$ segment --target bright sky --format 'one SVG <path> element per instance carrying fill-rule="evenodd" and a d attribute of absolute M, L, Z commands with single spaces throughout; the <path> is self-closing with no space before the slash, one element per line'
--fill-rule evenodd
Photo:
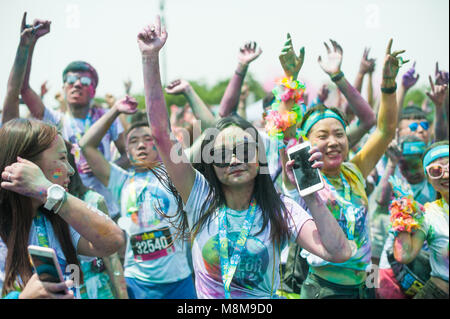
<path fill-rule="evenodd" d="M 442 69 L 449 70 L 449 0 L 344 0 L 286 1 L 254 0 L 166 0 L 164 13 L 169 36 L 164 50 L 168 82 L 180 77 L 189 80 L 203 80 L 210 84 L 231 76 L 237 64 L 237 55 L 239 47 L 249 40 L 255 40 L 261 47 L 264 53 L 250 65 L 250 71 L 261 83 L 269 83 L 275 76 L 282 75 L 278 59 L 287 32 L 291 33 L 295 51 L 305 45 L 306 57 L 299 79 L 306 80 L 311 92 L 329 79 L 317 64 L 317 57 L 326 53 L 323 42 L 333 38 L 343 47 L 344 53 L 342 70 L 352 82 L 357 72 L 364 47 L 371 47 L 369 57 L 377 58 L 376 79 L 380 77 L 382 60 L 389 38 L 394 37 L 393 50 L 406 49 L 405 59 L 417 60 L 416 70 L 420 74 L 419 85 L 428 83 L 428 74 L 433 75 L 436 60 Z M 24 0 L 6 1 L 2 0 L 0 6 L 0 101 L 3 101 L 7 81 L 19 40 L 20 23 L 24 11 L 28 12 L 28 24 L 35 18 L 52 20 L 50 33 L 39 40 L 35 50 L 30 84 L 38 92 L 43 81 L 48 80 L 50 91 L 44 101 L 48 105 L 55 105 L 54 95 L 62 86 L 61 74 L 65 66 L 73 60 L 84 60 L 92 64 L 99 73 L 98 97 L 110 92 L 117 96 L 124 95 L 123 81 L 129 78 L 133 81 L 132 93 L 143 91 L 143 86 L 140 54 L 136 41 L 137 33 L 146 25 L 154 21 L 155 14 L 159 13 L 159 0 L 130 0 L 126 1 L 106 0 Z M 400 75 L 407 71 L 407 65 L 400 71 Z"/>

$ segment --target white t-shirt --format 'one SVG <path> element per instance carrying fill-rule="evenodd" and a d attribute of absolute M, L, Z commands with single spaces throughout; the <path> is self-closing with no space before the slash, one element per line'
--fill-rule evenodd
<path fill-rule="evenodd" d="M 124 266 L 124 273 L 125 277 L 135 278 L 145 282 L 158 284 L 175 282 L 187 278 L 191 273 L 188 262 L 185 242 L 180 239 L 175 240 L 173 246 L 167 247 L 170 241 L 176 235 L 177 229 L 172 226 L 168 219 L 160 215 L 155 208 L 161 209 L 165 215 L 174 216 L 177 211 L 177 205 L 173 194 L 166 190 L 162 184 L 151 171 L 140 173 L 133 175 L 114 164 L 110 162 L 111 170 L 108 187 L 114 198 L 119 204 L 121 208 L 121 217 L 118 222 L 119 226 L 128 234 Z M 136 196 L 141 193 L 148 178 L 148 183 L 143 194 L 143 201 L 139 208 L 138 219 L 134 219 L 137 223 L 133 221 L 132 216 L 127 216 L 127 206 L 131 188 L 135 187 Z"/>
<path fill-rule="evenodd" d="M 443 198 L 434 202 L 425 204 L 425 208 L 424 221 L 422 225 L 421 230 L 425 233 L 427 242 L 430 250 L 430 256 L 431 276 L 438 277 L 448 282 L 449 278 L 449 218 L 448 211 L 449 213 L 448 202 L 447 204 Z"/>
<path fill-rule="evenodd" d="M 270 241 L 270 223 L 262 233 L 257 234 L 261 229 L 263 221 L 260 207 L 256 204 L 255 218 L 230 287 L 231 298 L 267 298 L 274 297 L 280 281 L 279 267 L 281 250 L 289 243 L 285 240 L 279 247 Z M 216 214 L 198 233 L 192 245 L 192 257 L 196 278 L 195 282 L 198 298 L 225 298 L 219 254 L 219 238 L 218 219 Z M 201 216 L 201 206 L 206 202 L 210 186 L 204 176 L 196 171 L 196 178 L 188 200 L 185 207 L 191 229 Z M 286 217 L 289 230 L 289 240 L 295 241 L 304 223 L 313 218 L 295 202 L 285 196 L 282 199 L 290 215 Z M 229 240 L 229 250 L 234 249 L 234 245 L 246 216 L 245 212 L 241 212 L 227 208 L 227 236 Z"/>

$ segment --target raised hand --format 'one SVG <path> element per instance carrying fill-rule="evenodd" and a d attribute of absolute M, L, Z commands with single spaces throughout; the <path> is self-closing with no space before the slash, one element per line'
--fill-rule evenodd
<path fill-rule="evenodd" d="M 299 57 L 295 54 L 290 34 L 288 32 L 287 37 L 287 41 L 286 41 L 279 57 L 280 62 L 287 77 L 292 77 L 294 81 L 297 79 L 298 75 L 303 64 L 304 63 L 305 51 L 304 47 L 301 48 L 299 52 Z"/>
<path fill-rule="evenodd" d="M 336 74 L 340 72 L 341 71 L 341 67 L 343 56 L 343 50 L 341 46 L 335 41 L 330 39 L 333 49 L 333 51 L 330 49 L 326 42 L 324 42 L 327 52 L 327 57 L 328 57 L 327 61 L 323 61 L 321 56 L 318 57 L 318 62 L 320 66 L 327 74 L 331 76 Z"/>
<path fill-rule="evenodd" d="M 382 76 L 383 74 L 383 81 L 394 82 L 397 75 L 401 66 L 410 61 L 408 60 L 404 61 L 399 55 L 405 52 L 404 50 L 395 51 L 391 53 L 393 40 L 392 37 L 389 41 L 386 51 L 386 54 L 384 60 L 383 71 Z M 391 84 L 393 83 L 388 83 Z"/>
<path fill-rule="evenodd" d="M 48 92 L 47 81 L 45 81 L 41 84 L 40 93 L 41 91 L 40 95 L 41 97 L 46 96 L 44 95 Z"/>
<path fill-rule="evenodd" d="M 375 68 L 375 59 L 370 59 L 369 60 L 368 55 L 370 51 L 370 48 L 365 48 L 364 51 L 362 59 L 361 58 L 360 68 L 359 72 L 364 75 L 364 74 L 369 73 L 373 73 L 373 72 Z"/>
<path fill-rule="evenodd" d="M 140 51 L 143 56 L 150 55 L 158 54 L 164 45 L 167 39 L 168 35 L 166 31 L 165 26 L 161 26 L 161 21 L 159 16 L 157 14 L 155 24 L 151 24 L 146 27 L 138 34 L 137 39 Z"/>
<path fill-rule="evenodd" d="M 398 141 L 394 139 L 389 145 L 387 150 L 386 151 L 386 155 L 388 159 L 393 163 L 391 164 L 397 165 L 400 160 L 402 157 L 402 151 L 399 146 L 397 142 Z"/>
<path fill-rule="evenodd" d="M 105 95 L 105 100 L 109 108 L 110 108 L 116 103 L 116 99 L 112 94 L 108 93 L 106 94 Z"/>
<path fill-rule="evenodd" d="M 25 159 L 18 157 L 16 162 L 10 165 L 6 166 L 1 174 L 2 181 L 0 185 L 3 189 L 15 192 L 22 195 L 40 200 L 45 204 L 46 198 L 46 191 L 52 184 L 46 177 L 40 168 L 34 163 Z"/>
<path fill-rule="evenodd" d="M 26 28 L 21 31 L 20 40 L 20 45 L 26 47 L 30 47 L 36 40 L 36 36 L 34 32 L 33 34 L 33 28 L 31 27 L 27 28 Z"/>
<path fill-rule="evenodd" d="M 328 97 L 329 93 L 329 90 L 327 84 L 323 84 L 320 89 L 317 96 L 321 103 L 324 103 Z"/>
<path fill-rule="evenodd" d="M 126 94 L 130 94 L 131 86 L 132 86 L 132 82 L 129 78 L 128 80 L 123 82 L 124 83 L 125 91 Z"/>
<path fill-rule="evenodd" d="M 449 72 L 443 71 L 444 70 L 439 70 L 438 62 L 436 62 L 435 77 L 435 84 L 440 85 L 448 85 L 449 83 Z"/>
<path fill-rule="evenodd" d="M 126 95 L 126 97 L 120 100 L 115 103 L 115 107 L 116 107 L 118 112 L 126 114 L 133 114 L 137 112 L 137 109 L 138 103 L 135 98 Z"/>
<path fill-rule="evenodd" d="M 321 161 L 322 157 L 322 154 L 318 148 L 318 147 L 313 146 L 309 151 L 310 156 L 309 161 L 313 163 L 311 166 L 312 168 L 316 168 L 320 170 L 323 166 L 323 162 Z M 288 178 L 292 185 L 296 185 L 296 183 L 293 170 L 295 167 L 295 160 L 290 160 L 286 162 L 286 174 Z"/>
<path fill-rule="evenodd" d="M 429 76 L 429 80 L 431 88 L 431 92 L 426 92 L 426 94 L 435 105 L 437 107 L 442 107 L 444 103 L 446 97 L 448 86 L 448 84 L 436 85 L 435 86 L 433 82 L 431 76 Z"/>
<path fill-rule="evenodd" d="M 21 26 L 21 32 L 28 28 L 32 28 L 32 33 L 36 36 L 34 40 L 35 41 L 39 38 L 50 32 L 50 27 L 51 21 L 47 20 L 39 19 L 35 19 L 31 25 L 26 24 L 26 20 L 27 12 L 24 12 L 24 13 Z"/>
<path fill-rule="evenodd" d="M 406 88 L 404 89 L 408 89 L 410 88 L 416 84 L 419 78 L 419 74 L 416 75 L 418 76 L 414 76 L 416 62 L 414 62 L 413 66 L 403 75 L 402 80 L 402 85 Z"/>
<path fill-rule="evenodd" d="M 190 84 L 186 81 L 182 79 L 178 79 L 173 81 L 165 88 L 166 93 L 175 95 L 178 94 L 184 94 L 186 91 L 190 86 Z"/>
<path fill-rule="evenodd" d="M 245 45 L 240 48 L 240 52 L 238 55 L 238 59 L 241 64 L 245 66 L 249 64 L 253 61 L 259 57 L 262 52 L 261 48 L 256 49 L 257 46 L 256 42 L 247 42 Z"/>

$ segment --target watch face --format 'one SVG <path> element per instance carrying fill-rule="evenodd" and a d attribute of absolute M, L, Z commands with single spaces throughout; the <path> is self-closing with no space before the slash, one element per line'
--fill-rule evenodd
<path fill-rule="evenodd" d="M 49 196 L 54 199 L 57 200 L 61 200 L 63 198 L 65 191 L 61 186 L 57 187 L 54 186 L 49 189 Z"/>

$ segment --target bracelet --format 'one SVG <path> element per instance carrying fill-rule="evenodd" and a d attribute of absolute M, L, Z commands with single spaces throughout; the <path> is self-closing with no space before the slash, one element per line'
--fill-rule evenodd
<path fill-rule="evenodd" d="M 237 75 L 243 78 L 244 76 L 245 78 L 245 72 L 243 72 L 241 73 L 236 70 L 235 73 Z"/>
<path fill-rule="evenodd" d="M 53 211 L 55 212 L 54 213 L 55 215 L 58 214 L 58 213 L 62 206 L 65 202 L 67 199 L 67 191 L 66 193 L 65 191 L 64 196 L 59 205 L 57 209 Z"/>
<path fill-rule="evenodd" d="M 336 82 L 343 78 L 344 76 L 344 74 L 341 70 L 340 72 L 336 74 L 331 76 L 331 80 L 334 82 Z"/>
<path fill-rule="evenodd" d="M 397 86 L 397 85 L 395 82 L 395 86 L 388 88 L 384 88 L 382 87 L 381 89 L 382 93 L 388 94 L 392 94 L 392 93 L 396 92 Z"/>

